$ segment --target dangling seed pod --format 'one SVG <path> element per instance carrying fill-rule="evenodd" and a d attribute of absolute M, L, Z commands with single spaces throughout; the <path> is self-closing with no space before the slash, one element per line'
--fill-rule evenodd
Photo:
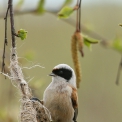
<path fill-rule="evenodd" d="M 79 88 L 79 84 L 81 80 L 81 70 L 79 61 L 78 56 L 78 48 L 79 50 L 80 51 L 82 56 L 84 55 L 83 52 L 83 40 L 81 35 L 80 32 L 75 32 L 73 36 L 72 35 L 71 46 L 72 57 L 74 65 L 76 75 L 77 87 L 78 88 Z"/>

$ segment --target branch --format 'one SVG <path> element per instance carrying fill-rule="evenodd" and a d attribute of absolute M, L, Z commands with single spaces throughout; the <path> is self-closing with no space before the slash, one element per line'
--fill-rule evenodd
<path fill-rule="evenodd" d="M 3 53 L 2 60 L 2 68 L 1 72 L 4 72 L 5 74 L 5 47 L 6 47 L 8 42 L 7 41 L 7 19 L 9 8 L 9 4 L 7 10 L 4 20 L 5 20 L 5 32 L 4 45 Z M 6 77 L 5 76 L 5 78 L 6 78 Z"/>
<path fill-rule="evenodd" d="M 83 0 L 80 0 L 79 3 L 79 29 L 81 32 L 81 1 Z"/>
<path fill-rule="evenodd" d="M 13 6 L 12 2 L 13 4 L 13 0 L 9 0 L 10 14 L 10 19 L 11 27 L 11 31 L 12 43 L 12 47 L 15 48 L 15 35 L 14 37 L 15 32 L 14 23 L 14 19 L 13 15 L 14 15 L 13 10 Z M 14 56 L 14 55 L 13 54 L 13 56 Z"/>
<path fill-rule="evenodd" d="M 10 75 L 3 73 L 2 74 L 4 75 L 14 82 L 15 86 L 19 89 L 21 96 L 21 122 L 50 122 L 51 120 L 51 116 L 49 111 L 43 104 L 38 101 L 32 100 L 33 96 L 32 97 L 31 91 L 29 87 L 27 82 L 24 80 L 24 76 L 22 72 L 22 68 L 19 66 L 17 54 L 16 47 L 15 36 L 17 35 L 15 34 L 14 21 L 13 4 L 13 0 L 9 0 L 8 5 L 8 6 L 5 19 L 5 39 L 4 48 L 6 43 L 7 45 L 7 40 L 6 42 L 7 36 L 7 18 L 9 8 L 10 10 L 10 18 L 11 30 L 12 46 L 10 56 Z M 5 55 L 5 51 L 4 49 L 3 56 Z M 3 59 L 3 63 L 4 65 L 4 61 Z M 4 57 L 3 58 L 4 60 Z"/>
<path fill-rule="evenodd" d="M 77 0 L 77 5 L 76 6 L 77 10 L 75 11 L 77 11 L 76 14 L 76 32 L 79 32 L 79 12 L 78 14 L 79 10 L 79 0 Z"/>

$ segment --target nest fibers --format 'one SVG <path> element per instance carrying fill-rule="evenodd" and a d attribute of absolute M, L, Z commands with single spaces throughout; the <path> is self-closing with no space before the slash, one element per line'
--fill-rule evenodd
<path fill-rule="evenodd" d="M 49 110 L 38 101 L 33 100 L 29 100 L 32 98 L 32 95 L 29 88 L 27 83 L 24 79 L 24 78 L 21 68 L 18 64 L 18 59 L 17 55 L 16 48 L 12 48 L 11 50 L 10 59 L 10 76 L 7 74 L 3 74 L 13 81 L 15 85 L 20 91 L 21 95 L 21 100 L 20 117 L 20 122 L 51 122 L 51 116 Z"/>

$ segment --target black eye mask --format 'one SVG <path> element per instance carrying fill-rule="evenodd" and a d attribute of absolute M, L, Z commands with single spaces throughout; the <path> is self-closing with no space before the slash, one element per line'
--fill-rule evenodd
<path fill-rule="evenodd" d="M 69 69 L 63 68 L 59 68 L 61 69 L 54 69 L 52 72 L 56 75 L 57 75 L 67 80 L 67 81 L 71 79 L 72 75 L 72 71 Z"/>

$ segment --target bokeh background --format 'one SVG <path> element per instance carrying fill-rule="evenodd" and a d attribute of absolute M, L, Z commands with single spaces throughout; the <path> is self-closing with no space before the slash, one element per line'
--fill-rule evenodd
<path fill-rule="evenodd" d="M 16 31 L 22 28 L 26 29 L 28 32 L 28 37 L 24 42 L 17 38 L 17 48 L 20 64 L 23 67 L 29 67 L 33 65 L 38 64 L 46 68 L 41 68 L 37 67 L 29 70 L 27 69 L 23 69 L 23 72 L 27 81 L 29 81 L 29 85 L 32 90 L 34 96 L 39 97 L 37 98 L 42 99 L 44 90 L 48 85 L 51 81 L 51 77 L 48 76 L 54 66 L 61 63 L 65 63 L 73 67 L 71 55 L 71 37 L 75 30 L 74 26 L 63 21 L 57 19 L 56 15 L 47 12 L 42 15 L 38 15 L 30 13 L 15 16 L 15 23 Z M 122 73 L 119 81 L 120 83 L 118 87 L 115 83 L 117 74 L 117 72 L 121 56 L 121 54 L 111 49 L 106 48 L 100 43 L 92 46 L 92 52 L 86 47 L 84 47 L 85 58 L 80 57 L 80 61 L 82 70 L 82 81 L 78 90 L 79 102 L 79 109 L 78 122 L 122 122 Z M 82 24 L 86 26 L 90 30 L 94 31 L 106 38 L 110 41 L 114 40 L 116 36 L 120 37 L 122 40 L 122 28 L 117 25 L 122 22 L 122 1 L 120 0 L 83 0 L 82 3 Z M 3 75 L 0 75 L 0 122 L 17 122 L 19 118 L 20 104 L 20 96 L 17 88 L 13 86 L 9 79 L 5 79 Z M 0 55 L 2 59 L 2 53 L 4 37 L 4 22 L 3 18 L 0 18 Z M 10 25 L 8 21 L 8 41 L 6 61 L 7 66 L 9 66 L 9 57 L 11 40 L 10 37 Z M 75 13 L 71 17 L 75 22 Z"/>

